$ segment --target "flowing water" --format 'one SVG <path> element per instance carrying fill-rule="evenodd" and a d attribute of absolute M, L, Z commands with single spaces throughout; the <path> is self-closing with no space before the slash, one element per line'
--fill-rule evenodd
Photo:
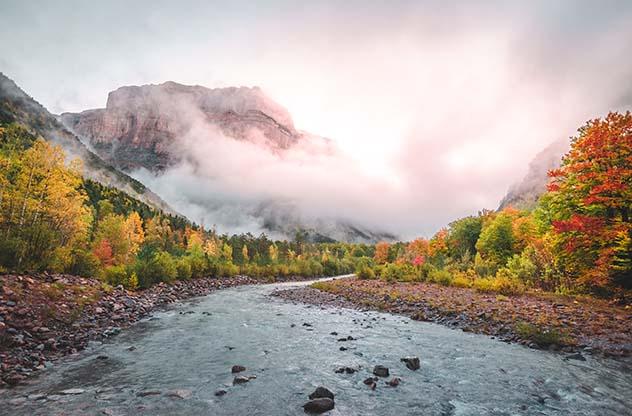
<path fill-rule="evenodd" d="M 320 384 L 335 392 L 335 408 L 329 415 L 632 415 L 632 370 L 630 362 L 587 357 L 587 361 L 565 360 L 561 354 L 534 350 L 481 336 L 388 314 L 296 305 L 268 296 L 273 289 L 306 283 L 240 287 L 216 292 L 205 297 L 181 303 L 142 322 L 102 345 L 95 345 L 78 357 L 72 357 L 46 371 L 34 384 L 0 393 L 0 415 L 299 415 L 309 394 Z M 393 376 L 402 377 L 399 387 L 388 387 L 382 379 L 374 392 L 363 383 L 377 363 L 389 367 Z M 256 379 L 241 385 L 232 386 L 231 365 L 247 366 L 246 375 L 256 375 Z M 421 358 L 421 370 L 409 371 L 399 358 L 413 355 Z M 337 374 L 333 371 L 340 366 L 358 367 L 356 374 Z M 85 390 L 77 395 L 59 395 L 60 391 L 73 388 Z M 139 397 L 137 393 L 150 390 L 161 393 Z M 336 339 L 349 335 L 358 340 L 341 342 Z M 221 398 L 213 394 L 220 388 L 228 392 Z M 169 395 L 175 389 L 185 398 Z"/>

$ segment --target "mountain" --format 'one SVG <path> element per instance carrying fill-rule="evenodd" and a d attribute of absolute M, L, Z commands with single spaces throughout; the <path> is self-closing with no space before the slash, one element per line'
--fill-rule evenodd
<path fill-rule="evenodd" d="M 499 209 L 511 206 L 521 209 L 529 209 L 534 207 L 538 199 L 546 190 L 546 186 L 548 182 L 548 171 L 555 168 L 559 167 L 563 156 L 567 153 L 570 147 L 570 141 L 561 139 L 552 143 L 539 153 L 535 157 L 530 163 L 526 176 L 519 182 L 511 186 L 509 190 L 500 203 Z"/>
<path fill-rule="evenodd" d="M 316 218 L 304 215 L 297 202 L 274 196 L 274 187 L 282 187 L 287 179 L 285 170 L 266 185 L 251 188 L 249 183 L 261 183 L 261 160 L 266 163 L 263 175 L 289 160 L 296 161 L 291 170 L 309 168 L 311 161 L 335 155 L 336 149 L 330 140 L 297 130 L 288 111 L 266 95 L 257 87 L 233 87 L 212 89 L 200 86 L 188 86 L 169 81 L 158 85 L 125 86 L 109 93 L 105 108 L 88 110 L 78 113 L 62 113 L 60 120 L 103 159 L 114 166 L 148 183 L 177 208 L 198 222 L 218 225 L 222 231 L 263 231 L 279 238 L 293 238 L 300 232 L 310 241 L 345 241 L 372 242 L 396 239 L 391 234 L 368 229 L 348 220 L 333 218 Z M 169 178 L 178 174 L 187 174 L 186 180 L 180 180 L 177 192 L 173 193 L 173 185 Z M 231 175 L 246 178 L 246 186 L 227 184 Z M 212 183 L 220 185 L 210 189 L 202 187 Z M 216 166 L 224 166 L 229 160 L 228 172 Z"/>
<path fill-rule="evenodd" d="M 53 115 L 47 111 L 44 107 L 29 96 L 8 77 L 0 72 L 0 123 L 18 122 L 28 128 L 32 133 L 61 146 L 69 157 L 82 159 L 83 165 L 83 173 L 86 178 L 91 179 L 104 185 L 114 187 L 143 202 L 154 208 L 172 214 L 176 213 L 164 201 L 138 181 L 112 167 L 91 151 Z"/>
<path fill-rule="evenodd" d="M 178 145 L 181 138 L 195 128 L 212 126 L 221 134 L 240 140 L 257 141 L 271 149 L 280 150 L 286 149 L 298 141 L 303 135 L 295 130 L 292 119 L 287 110 L 266 96 L 259 88 L 236 87 L 211 89 L 200 86 L 188 86 L 169 81 L 159 85 L 126 86 L 109 93 L 105 108 L 84 111 L 80 113 L 63 113 L 60 118 L 66 126 L 88 142 L 99 155 L 113 165 L 127 171 L 142 167 L 153 172 L 159 172 L 181 160 Z"/>

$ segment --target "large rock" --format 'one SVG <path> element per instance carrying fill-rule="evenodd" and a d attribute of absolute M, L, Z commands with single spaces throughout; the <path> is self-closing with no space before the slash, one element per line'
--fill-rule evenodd
<path fill-rule="evenodd" d="M 374 367 L 373 374 L 379 377 L 388 377 L 390 373 L 389 374 L 389 370 L 387 367 L 380 365 L 378 365 Z"/>
<path fill-rule="evenodd" d="M 334 399 L 334 394 L 328 389 L 324 387 L 320 386 L 318 387 L 317 387 L 315 391 L 309 395 L 309 399 L 326 398 Z"/>
<path fill-rule="evenodd" d="M 318 414 L 326 412 L 333 409 L 335 404 L 333 399 L 328 398 L 319 398 L 308 401 L 303 407 L 305 412 L 308 413 Z"/>

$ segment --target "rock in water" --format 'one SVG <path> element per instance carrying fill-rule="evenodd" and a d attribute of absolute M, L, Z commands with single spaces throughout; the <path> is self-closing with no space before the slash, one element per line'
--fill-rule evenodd
<path fill-rule="evenodd" d="M 312 399 L 325 398 L 334 399 L 334 395 L 331 391 L 324 387 L 320 386 L 316 388 L 316 389 L 313 393 L 309 395 L 309 399 L 312 400 Z"/>
<path fill-rule="evenodd" d="M 82 394 L 86 391 L 84 389 L 74 388 L 70 388 L 72 389 L 67 389 L 60 392 L 60 394 L 65 395 L 75 395 Z"/>
<path fill-rule="evenodd" d="M 228 393 L 226 392 L 228 391 L 221 389 L 216 391 L 215 391 L 214 395 L 218 397 L 222 396 Z"/>
<path fill-rule="evenodd" d="M 305 413 L 311 413 L 318 414 L 326 412 L 334 408 L 334 401 L 330 398 L 316 398 L 318 399 L 311 400 L 304 405 L 303 406 Z"/>
<path fill-rule="evenodd" d="M 250 381 L 250 377 L 238 376 L 236 377 L 235 377 L 233 381 L 233 385 L 242 384 L 246 383 Z"/>
<path fill-rule="evenodd" d="M 400 359 L 400 361 L 405 363 L 406 367 L 410 369 L 411 370 L 416 370 L 420 369 L 420 361 L 418 357 L 405 357 Z"/>
<path fill-rule="evenodd" d="M 242 372 L 246 370 L 246 367 L 239 365 L 233 365 L 231 371 L 233 373 L 237 373 Z"/>
<path fill-rule="evenodd" d="M 393 387 L 397 387 L 400 383 L 401 379 L 397 377 L 395 377 L 386 383 L 390 386 Z"/>
<path fill-rule="evenodd" d="M 380 377 L 388 377 L 390 373 L 389 374 L 389 370 L 387 367 L 380 365 L 378 365 L 374 367 L 373 374 Z"/>

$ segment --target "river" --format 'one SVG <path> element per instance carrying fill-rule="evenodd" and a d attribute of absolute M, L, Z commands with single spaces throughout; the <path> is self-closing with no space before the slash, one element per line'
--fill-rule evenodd
<path fill-rule="evenodd" d="M 630 361 L 613 360 L 588 356 L 586 361 L 565 360 L 563 355 L 504 343 L 490 338 L 389 314 L 298 305 L 268 296 L 274 289 L 307 283 L 288 283 L 232 288 L 178 304 L 143 321 L 103 344 L 95 344 L 80 354 L 57 363 L 41 375 L 34 384 L 0 392 L 0 415 L 299 415 L 309 394 L 318 386 L 325 386 L 335 393 L 335 409 L 328 415 L 618 415 L 632 415 L 632 373 Z M 377 364 L 389 367 L 391 375 L 402 378 L 399 387 L 388 387 L 382 379 L 375 391 L 363 383 Z M 242 365 L 248 368 L 243 374 L 257 376 L 247 383 L 233 386 L 232 365 Z M 399 359 L 405 356 L 419 356 L 422 369 L 411 372 Z M 355 374 L 336 374 L 335 369 L 342 366 L 359 368 Z M 350 335 L 357 340 L 342 342 L 337 339 Z M 67 389 L 80 389 L 69 395 L 58 394 Z M 214 393 L 222 388 L 227 393 L 219 398 Z"/>

